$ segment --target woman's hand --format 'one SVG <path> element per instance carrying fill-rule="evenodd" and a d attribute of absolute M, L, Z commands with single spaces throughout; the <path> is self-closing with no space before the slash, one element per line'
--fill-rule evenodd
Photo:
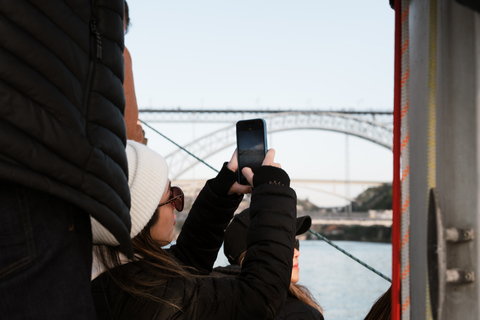
<path fill-rule="evenodd" d="M 275 163 L 274 160 L 275 154 L 275 150 L 273 149 L 269 149 L 262 164 L 262 166 L 271 166 L 279 168 L 281 168 L 281 166 L 279 163 Z M 250 167 L 246 167 L 242 169 L 242 172 L 245 177 L 251 186 L 253 186 L 253 178 L 254 174 Z M 237 163 L 237 167 L 238 169 L 238 165 Z"/>
<path fill-rule="evenodd" d="M 237 194 L 244 194 L 251 193 L 252 191 L 252 187 L 248 185 L 242 185 L 237 182 L 235 182 L 231 187 L 228 193 L 228 195 Z M 233 172 L 237 172 L 238 168 L 237 152 L 236 148 L 230 160 L 227 165 L 228 169 Z"/>

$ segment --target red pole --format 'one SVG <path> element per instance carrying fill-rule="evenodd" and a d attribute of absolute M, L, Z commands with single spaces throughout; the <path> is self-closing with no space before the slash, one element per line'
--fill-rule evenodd
<path fill-rule="evenodd" d="M 400 282 L 401 264 L 400 257 L 401 211 L 401 200 L 400 161 L 401 152 L 400 151 L 401 129 L 401 44 L 401 35 L 401 15 L 402 11 L 401 0 L 395 0 L 394 8 L 395 10 L 395 48 L 394 71 L 394 111 L 393 164 L 393 181 L 392 188 L 393 188 L 392 203 L 393 217 L 392 232 L 392 320 L 401 320 L 400 309 L 401 284 Z"/>

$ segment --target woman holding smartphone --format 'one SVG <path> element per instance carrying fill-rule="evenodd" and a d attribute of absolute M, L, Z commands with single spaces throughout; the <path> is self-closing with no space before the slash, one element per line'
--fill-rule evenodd
<path fill-rule="evenodd" d="M 95 263 L 92 290 L 98 319 L 273 319 L 286 299 L 293 262 L 280 257 L 293 256 L 294 246 L 296 203 L 296 194 L 289 186 L 289 177 L 274 161 L 274 150 L 269 150 L 261 167 L 254 174 L 248 167 L 242 171 L 253 189 L 250 210 L 251 216 L 251 229 L 246 240 L 253 245 L 248 251 L 240 275 L 234 278 L 218 278 L 209 276 L 224 238 L 224 231 L 245 193 L 252 190 L 249 186 L 243 186 L 237 183 L 237 167 L 236 154 L 223 167 L 217 177 L 208 181 L 195 201 L 175 244 L 167 249 L 161 248 L 172 241 L 175 216 L 174 210 L 181 211 L 183 207 L 183 194 L 179 188 L 171 187 L 168 177 L 168 169 L 163 158 L 145 146 L 129 141 L 127 147 L 127 155 L 129 167 L 129 182 L 132 198 L 131 214 L 132 224 L 131 235 L 136 257 L 130 261 L 118 251 L 116 240 L 96 221 L 92 222 L 95 250 Z"/>

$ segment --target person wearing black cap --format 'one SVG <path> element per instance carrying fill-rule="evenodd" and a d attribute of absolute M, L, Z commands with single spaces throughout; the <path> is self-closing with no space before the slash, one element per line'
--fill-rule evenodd
<path fill-rule="evenodd" d="M 298 258 L 300 254 L 298 239 L 295 239 L 295 248 L 293 258 L 293 264 L 291 282 L 287 298 L 283 306 L 275 318 L 276 320 L 285 319 L 324 319 L 323 314 L 323 310 L 306 287 L 298 284 L 299 278 L 299 269 Z M 244 258 L 247 251 L 247 245 L 246 238 L 250 223 L 250 216 L 249 209 L 246 209 L 235 215 L 225 231 L 224 252 L 231 266 L 215 268 L 213 275 L 219 276 L 224 275 L 235 275 L 239 273 Z M 302 234 L 309 230 L 311 225 L 311 216 L 303 216 L 296 218 L 296 235 Z"/>

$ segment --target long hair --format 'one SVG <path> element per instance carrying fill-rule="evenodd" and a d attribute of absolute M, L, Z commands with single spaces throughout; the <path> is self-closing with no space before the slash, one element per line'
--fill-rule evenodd
<path fill-rule="evenodd" d="M 323 309 L 316 300 L 311 293 L 305 286 L 290 282 L 289 291 L 289 293 L 302 302 L 316 309 L 321 313 L 323 314 Z M 242 265 L 244 259 L 246 254 L 246 250 L 240 254 L 238 261 L 237 261 L 239 265 Z"/>
<path fill-rule="evenodd" d="M 135 259 L 128 261 L 138 266 L 142 271 L 141 275 L 134 276 L 130 273 L 120 266 L 125 263 L 127 258 L 120 252 L 119 247 L 115 247 L 104 245 L 98 246 L 94 246 L 95 253 L 99 259 L 100 263 L 105 267 L 109 276 L 116 284 L 121 289 L 133 295 L 158 302 L 175 308 L 180 310 L 180 301 L 175 301 L 163 299 L 152 294 L 154 289 L 165 284 L 168 280 L 176 278 L 191 279 L 199 277 L 195 274 L 195 268 L 191 267 L 185 267 L 158 244 L 150 235 L 150 229 L 158 220 L 158 210 L 156 210 L 150 221 L 138 235 L 132 239 L 132 242 L 135 254 Z"/>
<path fill-rule="evenodd" d="M 391 286 L 374 304 L 369 312 L 365 318 L 365 320 L 390 320 L 391 318 Z"/>
<path fill-rule="evenodd" d="M 311 293 L 305 286 L 294 283 L 291 283 L 289 289 L 290 294 L 291 294 L 299 300 L 308 305 L 316 309 L 321 313 L 323 314 L 323 309 L 318 303 Z"/>

